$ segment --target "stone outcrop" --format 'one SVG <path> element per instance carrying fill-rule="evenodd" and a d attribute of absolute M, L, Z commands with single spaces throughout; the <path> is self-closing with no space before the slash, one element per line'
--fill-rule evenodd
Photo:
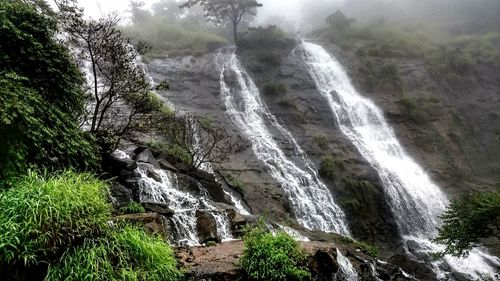
<path fill-rule="evenodd" d="M 352 248 L 342 246 L 338 246 L 322 242 L 304 242 L 299 246 L 308 254 L 307 266 L 311 273 L 314 280 L 321 281 L 328 281 L 335 280 L 335 276 L 339 274 L 340 266 L 337 261 L 337 248 L 345 255 L 352 264 L 358 275 L 359 280 L 374 281 L 382 280 L 385 281 L 395 281 L 414 280 L 396 266 L 374 259 L 359 252 Z M 187 268 L 186 276 L 192 280 L 234 281 L 241 280 L 246 280 L 243 273 L 238 265 L 239 258 L 242 256 L 244 246 L 242 241 L 233 241 L 210 247 L 178 248 L 176 254 L 183 267 Z"/>

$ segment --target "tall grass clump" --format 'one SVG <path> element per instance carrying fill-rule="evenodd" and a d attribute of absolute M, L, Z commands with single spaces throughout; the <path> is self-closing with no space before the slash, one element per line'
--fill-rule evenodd
<path fill-rule="evenodd" d="M 263 231 L 262 228 L 256 227 L 247 231 L 244 237 L 244 248 L 243 255 L 240 260 L 240 264 L 247 277 L 251 280 L 282 281 L 287 280 L 309 280 L 310 274 L 304 266 L 307 256 L 299 247 L 298 243 L 289 235 L 281 231 L 275 235 L 271 233 Z"/>
<path fill-rule="evenodd" d="M 68 281 L 119 280 L 125 280 L 136 281 L 140 280 L 157 281 L 172 281 L 181 280 L 182 272 L 177 268 L 177 264 L 171 247 L 159 237 L 154 237 L 135 227 L 126 226 L 110 233 L 109 237 L 96 240 L 87 240 L 80 246 L 65 253 L 62 257 L 59 264 L 50 267 L 46 281 L 55 281 L 64 280 Z"/>
<path fill-rule="evenodd" d="M 105 228 L 110 217 L 110 206 L 106 201 L 106 184 L 90 175 L 68 171 L 52 176 L 43 175 L 33 172 L 22 178 L 13 182 L 12 187 L 0 192 L 0 263 L 7 264 L 19 264 L 30 265 L 49 260 L 78 239 L 95 235 Z"/>

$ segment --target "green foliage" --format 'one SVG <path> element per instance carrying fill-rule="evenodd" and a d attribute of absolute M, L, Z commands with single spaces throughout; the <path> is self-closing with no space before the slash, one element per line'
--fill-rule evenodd
<path fill-rule="evenodd" d="M 110 207 L 106 200 L 106 184 L 86 174 L 78 174 L 69 171 L 53 176 L 43 176 L 33 172 L 22 178 L 15 181 L 9 189 L 0 192 L 0 253 L 0 262 L 8 264 L 21 263 L 28 265 L 50 260 L 54 254 L 59 253 L 78 239 L 95 235 L 105 228 L 110 217 Z"/>
<path fill-rule="evenodd" d="M 339 10 L 338 9 L 335 13 L 327 17 L 326 21 L 331 28 L 338 32 L 342 32 L 350 28 L 352 23 L 356 21 L 354 19 L 350 19 L 343 13 Z"/>
<path fill-rule="evenodd" d="M 321 149 L 324 150 L 328 149 L 328 141 L 327 137 L 322 135 L 320 136 L 318 135 L 313 138 L 313 142 Z"/>
<path fill-rule="evenodd" d="M 320 176 L 326 179 L 333 180 L 334 180 L 337 173 L 339 169 L 343 169 L 343 165 L 342 162 L 335 158 L 331 155 L 324 156 L 320 164 L 319 172 Z"/>
<path fill-rule="evenodd" d="M 241 36 L 239 43 L 239 48 L 246 50 L 263 49 L 268 52 L 271 49 L 278 49 L 276 50 L 284 49 L 290 46 L 290 42 L 285 33 L 278 26 L 270 25 L 272 26 L 264 27 L 250 28 L 245 36 Z"/>
<path fill-rule="evenodd" d="M 78 128 L 74 115 L 83 112 L 83 77 L 65 47 L 56 39 L 57 22 L 48 6 L 39 7 L 32 3 L 18 0 L 0 1 L 0 64 L 0 136 L 0 178 L 4 179 L 25 171 L 31 165 L 48 168 L 58 168 L 70 166 L 81 169 L 94 168 L 99 161 L 92 138 L 82 133 Z"/>
<path fill-rule="evenodd" d="M 152 52 L 150 56 L 154 57 L 165 53 L 171 55 L 177 55 L 181 56 L 190 55 L 202 55 L 218 47 L 228 43 L 226 39 L 215 34 L 214 31 L 200 25 L 187 24 L 180 22 L 172 22 L 159 15 L 153 16 L 142 22 L 132 25 L 124 27 L 123 29 L 126 36 L 146 43 L 152 47 Z"/>
<path fill-rule="evenodd" d="M 428 98 L 422 98 L 418 99 L 412 96 L 406 95 L 400 100 L 402 105 L 407 109 L 407 114 L 412 121 L 418 124 L 424 124 L 430 121 L 438 115 L 441 105 L 439 99 L 434 97 Z"/>
<path fill-rule="evenodd" d="M 0 53 L 0 72 L 13 73 L 28 78 L 25 82 L 26 87 L 32 89 L 41 96 L 41 98 L 60 110 L 73 114 L 83 112 L 83 76 L 72 59 L 68 49 L 56 39 L 57 29 L 57 21 L 49 9 L 41 9 L 34 4 L 19 0 L 0 1 L 0 4 Z"/>
<path fill-rule="evenodd" d="M 3 164 L 0 168 L 0 177 L 8 177 L 23 171 L 30 165 L 37 165 L 47 167 L 61 167 L 70 166 L 81 169 L 94 168 L 98 162 L 97 150 L 93 144 L 93 139 L 80 131 L 72 117 L 43 99 L 35 90 L 28 88 L 25 84 L 27 79 L 12 73 L 6 74 L 0 74 L 0 136 L 0 160 Z"/>
<path fill-rule="evenodd" d="M 173 144 L 169 144 L 166 149 L 165 151 L 166 153 L 171 155 L 179 160 L 180 160 L 185 163 L 192 163 L 193 160 L 192 157 L 186 149 L 179 145 Z"/>
<path fill-rule="evenodd" d="M 386 88 L 399 90 L 401 87 L 401 78 L 398 71 L 396 66 L 392 62 L 376 63 L 371 59 L 363 55 L 360 60 L 361 64 L 359 68 L 359 73 L 363 76 L 364 84 L 367 88 L 370 91 L 386 89 Z"/>
<path fill-rule="evenodd" d="M 447 210 L 442 216 L 444 225 L 440 228 L 439 233 L 435 241 L 447 246 L 442 254 L 450 254 L 456 256 L 467 256 L 470 250 L 474 247 L 482 244 L 481 239 L 493 237 L 499 233 L 495 232 L 500 228 L 500 222 L 497 217 L 500 213 L 500 190 L 493 192 L 487 192 L 466 194 L 459 199 L 451 203 Z"/>
<path fill-rule="evenodd" d="M 364 253 L 374 258 L 377 258 L 380 254 L 380 250 L 378 247 L 368 244 L 364 242 L 357 241 L 349 237 L 342 237 L 340 242 L 346 243 L 350 246 L 362 251 Z"/>
<path fill-rule="evenodd" d="M 244 248 L 243 255 L 239 261 L 246 275 L 252 280 L 280 281 L 289 280 L 306 280 L 310 278 L 310 273 L 305 269 L 304 264 L 307 257 L 299 247 L 298 243 L 286 233 L 280 232 L 275 235 L 263 231 L 262 228 L 256 227 L 247 231 L 244 237 Z"/>
<path fill-rule="evenodd" d="M 360 212 L 365 215 L 367 211 L 369 213 L 372 208 L 370 205 L 373 199 L 372 198 L 373 194 L 377 192 L 373 184 L 372 185 L 369 181 L 352 178 L 347 178 L 342 180 L 345 185 L 346 189 L 346 193 L 342 199 L 342 206 L 350 209 L 356 212 Z"/>
<path fill-rule="evenodd" d="M 208 241 L 205 245 L 208 247 L 213 247 L 217 245 L 218 244 L 214 241 Z"/>
<path fill-rule="evenodd" d="M 144 213 L 146 212 L 144 208 L 140 203 L 134 202 L 129 202 L 128 204 L 124 206 L 119 209 L 120 213 L 129 214 L 135 214 Z"/>
<path fill-rule="evenodd" d="M 230 174 L 230 175 L 227 176 L 226 179 L 230 186 L 242 195 L 245 193 L 244 185 L 238 177 Z"/>
<path fill-rule="evenodd" d="M 284 95 L 287 92 L 286 87 L 283 83 L 275 82 L 269 82 L 264 85 L 263 92 L 265 95 L 274 96 Z"/>
<path fill-rule="evenodd" d="M 62 257 L 59 264 L 50 267 L 46 281 L 69 280 L 82 281 L 105 280 L 124 280 L 137 281 L 141 280 L 162 281 L 173 281 L 182 280 L 182 274 L 178 268 L 172 249 L 161 237 L 151 237 L 142 230 L 128 226 L 110 233 L 109 237 L 95 240 L 87 240 L 80 246 L 65 253 Z"/>

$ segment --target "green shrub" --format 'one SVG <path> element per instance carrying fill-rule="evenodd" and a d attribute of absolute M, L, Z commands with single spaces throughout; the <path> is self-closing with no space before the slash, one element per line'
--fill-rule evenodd
<path fill-rule="evenodd" d="M 109 237 L 95 240 L 87 240 L 80 246 L 65 253 L 59 263 L 50 267 L 46 281 L 53 281 L 65 280 L 70 281 L 117 280 L 130 280 L 173 281 L 182 280 L 182 274 L 177 265 L 172 249 L 162 238 L 149 236 L 142 230 L 126 225 L 123 229 L 119 229 L 110 233 Z"/>
<path fill-rule="evenodd" d="M 128 204 L 124 206 L 119 209 L 120 213 L 129 214 L 134 214 L 145 213 L 146 211 L 143 206 L 139 203 L 135 202 L 129 202 Z"/>
<path fill-rule="evenodd" d="M 282 83 L 269 82 L 264 85 L 263 92 L 265 95 L 274 96 L 282 95 L 286 93 L 286 86 Z"/>
<path fill-rule="evenodd" d="M 168 146 L 165 152 L 182 161 L 185 163 L 192 163 L 192 158 L 190 154 L 185 149 L 178 145 L 168 145 Z"/>
<path fill-rule="evenodd" d="M 268 49 L 280 49 L 285 48 L 291 45 L 285 33 L 278 26 L 270 25 L 272 26 L 264 27 L 250 28 L 247 34 L 240 37 L 238 45 L 240 49 L 267 49 L 266 51 L 270 51 Z"/>
<path fill-rule="evenodd" d="M 440 108 L 440 100 L 434 97 L 428 98 L 422 98 L 418 99 L 412 96 L 406 95 L 400 100 L 402 105 L 406 108 L 407 112 L 406 113 L 413 122 L 420 124 L 424 124 L 432 120 L 432 118 L 436 116 L 439 112 Z"/>
<path fill-rule="evenodd" d="M 233 175 L 228 175 L 227 178 L 226 178 L 230 186 L 242 195 L 245 193 L 244 185 L 238 177 Z"/>
<path fill-rule="evenodd" d="M 0 192 L 0 244 L 0 262 L 9 264 L 18 263 L 23 263 L 27 265 L 49 260 L 55 254 L 66 248 L 77 239 L 96 235 L 105 229 L 110 218 L 110 207 L 106 200 L 106 184 L 86 174 L 78 174 L 68 171 L 54 176 L 43 176 L 32 172 L 25 177 L 15 181 L 10 189 Z"/>
<path fill-rule="evenodd" d="M 313 142 L 320 148 L 324 150 L 328 149 L 328 140 L 326 136 L 316 136 L 313 138 Z"/>
<path fill-rule="evenodd" d="M 320 176 L 326 179 L 334 180 L 336 175 L 337 175 L 338 169 L 344 168 L 342 162 L 337 159 L 336 159 L 331 155 L 329 155 L 324 157 L 323 158 L 320 164 L 319 172 Z"/>
<path fill-rule="evenodd" d="M 248 277 L 253 280 L 279 281 L 290 280 L 306 280 L 310 278 L 310 274 L 303 265 L 307 257 L 299 247 L 298 243 L 291 238 L 288 234 L 281 232 L 276 234 L 274 237 L 272 233 L 265 232 L 260 228 L 256 227 L 248 230 L 244 237 L 244 248 L 243 255 L 240 260 L 240 264 Z"/>

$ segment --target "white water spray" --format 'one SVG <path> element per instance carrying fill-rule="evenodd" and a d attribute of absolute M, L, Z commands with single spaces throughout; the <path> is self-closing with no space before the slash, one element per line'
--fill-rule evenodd
<path fill-rule="evenodd" d="M 305 157 L 303 152 L 289 132 L 280 125 L 261 100 L 259 91 L 249 75 L 244 69 L 234 53 L 226 54 L 220 52 L 217 57 L 217 62 L 220 67 L 220 82 L 222 98 L 226 107 L 227 115 L 230 119 L 250 141 L 255 155 L 269 168 L 271 176 L 281 184 L 291 203 L 298 222 L 307 228 L 348 235 L 349 232 L 343 211 L 337 206 L 331 193 L 328 189 L 318 178 L 315 171 Z M 275 130 L 293 145 L 296 155 L 293 160 L 286 156 L 279 146 L 270 130 Z M 235 80 L 233 85 L 228 84 L 231 78 Z"/>
<path fill-rule="evenodd" d="M 336 274 L 334 280 L 339 281 L 358 281 L 358 276 L 353 266 L 347 257 L 343 255 L 339 249 L 336 249 L 337 257 L 337 262 L 339 266 L 339 270 Z"/>
<path fill-rule="evenodd" d="M 439 246 L 432 243 L 431 239 L 437 234 L 437 228 L 441 223 L 439 219 L 449 202 L 445 194 L 431 180 L 425 172 L 406 152 L 397 139 L 392 129 L 386 121 L 380 109 L 370 100 L 362 96 L 355 90 L 341 64 L 320 46 L 312 43 L 304 42 L 294 50 L 295 55 L 301 58 L 321 94 L 328 102 L 341 130 L 357 148 L 364 158 L 377 170 L 386 192 L 394 216 L 401 234 L 406 241 L 415 241 L 421 248 L 421 255 L 442 250 Z M 493 273 L 494 269 L 491 264 L 500 265 L 500 259 L 481 252 L 477 249 L 472 251 L 468 259 L 459 259 L 446 256 L 445 261 L 452 270 L 465 274 L 471 278 L 477 279 L 482 272 Z M 439 277 L 441 264 L 434 262 L 436 272 Z"/>

